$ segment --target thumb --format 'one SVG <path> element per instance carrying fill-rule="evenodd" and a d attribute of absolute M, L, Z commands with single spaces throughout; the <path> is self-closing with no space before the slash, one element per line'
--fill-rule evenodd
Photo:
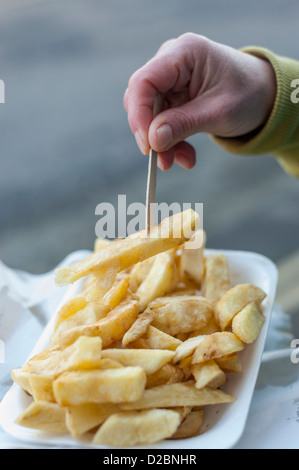
<path fill-rule="evenodd" d="M 199 111 L 200 107 L 198 102 L 192 101 L 175 108 L 170 108 L 158 114 L 153 120 L 150 125 L 148 134 L 150 146 L 156 151 L 159 152 L 166 151 L 170 149 L 176 144 L 186 139 L 194 134 L 204 130 L 206 118 L 205 120 L 203 113 Z"/>

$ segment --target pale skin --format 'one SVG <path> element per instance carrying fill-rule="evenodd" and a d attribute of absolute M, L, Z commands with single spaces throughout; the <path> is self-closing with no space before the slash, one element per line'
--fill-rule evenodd
<path fill-rule="evenodd" d="M 272 110 L 276 94 L 276 80 L 271 64 L 267 61 L 193 33 L 188 33 L 163 43 L 155 56 L 131 76 L 124 97 L 124 105 L 128 115 L 129 126 L 143 155 L 148 155 L 150 147 L 158 152 L 158 165 L 161 170 L 168 170 L 174 162 L 186 169 L 193 168 L 197 159 L 194 147 L 186 139 L 195 134 L 203 132 L 222 137 L 241 137 L 258 130 L 267 120 Z M 164 106 L 161 112 L 153 119 L 153 105 L 157 93 L 163 94 Z"/>

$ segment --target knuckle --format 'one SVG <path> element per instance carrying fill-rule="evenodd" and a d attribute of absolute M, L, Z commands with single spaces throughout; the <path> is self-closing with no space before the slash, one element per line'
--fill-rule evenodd
<path fill-rule="evenodd" d="M 191 32 L 186 32 L 179 36 L 178 39 L 182 44 L 185 44 L 189 46 L 196 44 L 202 46 L 202 47 L 209 42 L 208 38 L 202 35 Z"/>
<path fill-rule="evenodd" d="M 129 79 L 128 86 L 130 88 L 134 87 L 139 79 L 140 74 L 140 70 L 138 70 L 134 72 Z"/>
<path fill-rule="evenodd" d="M 175 38 L 170 38 L 172 39 L 169 39 L 162 43 L 158 51 L 159 54 L 159 52 L 163 52 L 167 49 L 168 49 L 175 44 L 176 40 Z"/>
<path fill-rule="evenodd" d="M 184 111 L 180 109 L 177 109 L 174 125 L 174 139 L 179 142 L 182 138 L 186 138 L 192 134 L 196 132 L 197 126 L 197 120 L 193 114 Z"/>
<path fill-rule="evenodd" d="M 198 35 L 192 32 L 186 32 L 182 34 L 178 37 L 178 41 L 179 40 L 183 42 L 188 42 L 193 41 L 196 37 L 197 39 Z"/>

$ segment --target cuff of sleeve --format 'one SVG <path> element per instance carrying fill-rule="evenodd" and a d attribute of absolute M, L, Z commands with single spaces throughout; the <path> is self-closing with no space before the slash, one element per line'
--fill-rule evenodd
<path fill-rule="evenodd" d="M 257 47 L 245 47 L 242 51 L 267 60 L 272 64 L 276 75 L 277 91 L 275 102 L 271 113 L 267 121 L 260 131 L 254 134 L 253 137 L 245 136 L 238 138 L 225 138 L 214 136 L 210 136 L 216 143 L 232 153 L 247 155 L 255 155 L 267 153 L 279 154 L 279 150 L 283 150 L 290 142 L 295 133 L 298 128 L 299 114 L 299 104 L 291 102 L 291 82 L 295 79 L 299 79 L 299 62 L 287 57 L 279 56 L 266 49 Z M 286 170 L 290 172 L 290 167 L 297 163 L 297 170 L 299 175 L 299 164 L 293 156 L 287 163 L 288 158 L 283 157 L 281 163 L 284 164 Z"/>
<path fill-rule="evenodd" d="M 274 154 L 273 154 L 277 159 L 281 166 L 285 171 L 286 172 L 293 176 L 297 178 L 299 178 L 299 152 L 298 155 L 292 156 L 290 155 L 281 157 Z"/>

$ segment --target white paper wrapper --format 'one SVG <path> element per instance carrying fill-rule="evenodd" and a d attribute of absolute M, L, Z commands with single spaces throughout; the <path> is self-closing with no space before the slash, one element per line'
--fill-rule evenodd
<path fill-rule="evenodd" d="M 298 448 L 299 412 L 299 364 L 292 363 L 290 356 L 292 351 L 290 344 L 293 338 L 290 317 L 283 312 L 279 306 L 275 306 L 272 315 L 262 362 L 244 433 L 235 448 L 245 449 L 282 448 Z M 3 347 L 0 356 L 0 401 L 12 384 L 10 370 L 22 365 L 47 324 L 52 314 L 68 288 L 55 289 L 53 271 L 42 275 L 35 275 L 11 269 L 0 262 L 0 339 Z M 39 445 L 32 446 L 15 439 L 4 432 L 0 425 L 0 448 L 4 449 L 13 448 L 47 448 Z M 58 266 L 64 266 L 84 258 L 91 253 L 88 251 L 77 251 L 66 257 Z"/>

